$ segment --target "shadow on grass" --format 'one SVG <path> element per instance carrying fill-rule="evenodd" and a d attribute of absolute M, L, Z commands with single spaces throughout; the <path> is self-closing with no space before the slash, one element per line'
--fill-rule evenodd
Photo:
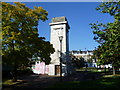
<path fill-rule="evenodd" d="M 84 88 L 85 89 L 90 88 L 103 89 L 114 88 L 119 89 L 120 87 L 120 74 L 116 75 L 117 76 L 109 75 L 108 74 L 112 73 L 110 72 L 105 73 L 101 72 L 87 72 L 86 76 L 83 78 L 87 80 L 82 81 L 70 81 L 54 84 L 56 85 L 49 87 L 52 88 L 69 88 L 67 89 L 72 88 Z M 100 77 L 95 79 L 94 77 L 94 79 L 92 78 L 95 74 L 96 77 L 96 74 L 102 76 Z M 105 75 L 106 74 L 108 75 Z"/>
<path fill-rule="evenodd" d="M 83 89 L 92 88 L 102 89 L 109 88 L 119 88 L 120 84 L 120 74 L 119 74 L 115 76 L 113 76 L 111 72 L 98 72 L 86 71 L 88 72 L 82 71 L 77 71 L 77 72 L 67 77 L 63 77 L 63 82 L 59 82 L 59 77 L 51 77 L 47 75 L 30 75 L 24 76 L 24 78 L 22 79 L 22 75 L 20 80 L 23 80 L 23 81 L 26 80 L 26 82 L 19 83 L 15 85 L 4 86 L 5 90 L 7 89 L 5 88 L 11 88 L 11 90 L 16 90 L 20 89 L 21 90 L 26 89 L 30 89 L 34 90 L 38 89 L 41 90 L 43 88 L 67 88 L 65 89 L 74 88 L 85 88 Z"/>
<path fill-rule="evenodd" d="M 26 76 L 27 75 L 19 77 L 20 82 L 11 83 L 10 85 L 11 80 L 7 80 L 3 82 L 2 89 L 3 90 L 23 90 L 27 89 L 32 90 L 40 90 L 44 88 L 46 88 L 53 83 L 56 83 L 54 82 L 58 81 L 59 78 L 57 76 L 55 77 L 50 76 L 46 75 L 39 75 L 33 74 Z"/>

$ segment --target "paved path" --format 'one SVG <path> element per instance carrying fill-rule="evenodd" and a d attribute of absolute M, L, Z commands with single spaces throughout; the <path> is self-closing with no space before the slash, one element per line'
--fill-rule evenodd
<path fill-rule="evenodd" d="M 27 75 L 21 76 L 17 79 L 24 80 L 25 82 L 19 84 L 9 87 L 2 89 L 5 90 L 16 90 L 21 89 L 19 90 L 28 89 L 33 89 L 35 90 L 40 89 L 40 90 L 45 88 L 49 88 L 48 87 L 55 84 L 56 83 L 60 82 L 60 78 L 58 76 L 54 76 L 42 75 L 30 74 L 32 75 Z M 68 81 L 83 81 L 96 79 L 100 77 L 100 76 L 99 74 L 95 74 L 87 72 L 77 72 L 73 74 L 68 76 L 69 77 L 63 77 L 63 82 Z"/>

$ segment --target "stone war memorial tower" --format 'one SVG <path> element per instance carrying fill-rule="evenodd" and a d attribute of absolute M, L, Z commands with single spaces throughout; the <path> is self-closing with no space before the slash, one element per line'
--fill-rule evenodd
<path fill-rule="evenodd" d="M 56 51 L 52 54 L 51 55 L 51 64 L 49 64 L 49 75 L 60 75 L 60 62 L 62 66 L 62 76 L 68 75 L 70 72 L 69 68 L 70 66 L 69 50 L 69 30 L 70 28 L 67 20 L 65 16 L 61 17 L 58 17 L 52 18 L 52 22 L 50 23 L 49 23 L 51 31 L 50 39 L 51 45 L 52 43 L 55 50 Z"/>

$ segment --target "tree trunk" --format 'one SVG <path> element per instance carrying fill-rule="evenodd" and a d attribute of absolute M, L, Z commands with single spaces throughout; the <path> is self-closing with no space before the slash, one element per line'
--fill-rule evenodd
<path fill-rule="evenodd" d="M 13 70 L 13 80 L 11 81 L 16 82 L 17 82 L 17 63 L 16 65 L 17 61 L 16 63 L 17 58 L 14 58 L 14 62 L 15 62 L 13 66 L 14 67 Z M 14 42 L 15 44 L 15 40 L 12 40 L 12 44 L 13 54 L 16 55 L 15 53 L 15 49 L 14 46 L 15 48 Z M 16 57 L 15 55 L 14 57 Z"/>
<path fill-rule="evenodd" d="M 17 82 L 17 77 L 15 76 L 13 76 L 13 78 L 12 82 Z"/>
<path fill-rule="evenodd" d="M 106 65 L 104 68 L 105 74 L 106 72 Z"/>
<path fill-rule="evenodd" d="M 11 81 L 16 82 L 17 82 L 17 66 L 15 64 L 13 72 L 13 80 Z"/>
<path fill-rule="evenodd" d="M 113 65 L 113 75 L 117 74 L 115 72 L 115 67 Z"/>

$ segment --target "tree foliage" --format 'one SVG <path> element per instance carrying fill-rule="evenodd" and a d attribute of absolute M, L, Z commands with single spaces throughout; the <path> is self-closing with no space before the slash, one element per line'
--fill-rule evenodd
<path fill-rule="evenodd" d="M 108 13 L 112 16 L 113 16 L 115 20 L 114 21 L 113 23 L 106 23 L 108 24 L 97 23 L 99 22 L 91 24 L 93 26 L 90 28 L 94 29 L 93 32 L 95 35 L 94 39 L 101 45 L 99 46 L 98 46 L 97 50 L 94 51 L 96 52 L 94 52 L 98 60 L 102 63 L 110 63 L 114 66 L 112 67 L 120 66 L 120 58 L 119 60 L 120 56 L 120 2 L 103 2 L 105 3 L 101 3 L 96 9 L 103 13 Z"/>
<path fill-rule="evenodd" d="M 78 68 L 84 67 L 86 62 L 85 61 L 83 57 L 78 58 L 74 56 L 70 57 L 72 58 L 72 63 Z"/>
<path fill-rule="evenodd" d="M 2 2 L 1 1 L 2 7 L 2 51 L 3 63 L 10 64 L 14 66 L 15 67 L 19 65 L 19 66 L 21 65 L 29 62 L 33 55 L 37 53 L 37 56 L 39 56 L 46 59 L 45 61 L 47 64 L 50 63 L 50 54 L 54 52 L 54 50 L 52 46 L 49 42 L 46 42 L 44 37 L 37 37 L 39 36 L 38 31 L 38 24 L 39 20 L 45 21 L 49 18 L 47 18 L 48 12 L 41 7 L 34 7 L 34 9 L 31 9 L 27 7 L 26 6 L 24 3 L 16 2 L 13 4 Z"/>

